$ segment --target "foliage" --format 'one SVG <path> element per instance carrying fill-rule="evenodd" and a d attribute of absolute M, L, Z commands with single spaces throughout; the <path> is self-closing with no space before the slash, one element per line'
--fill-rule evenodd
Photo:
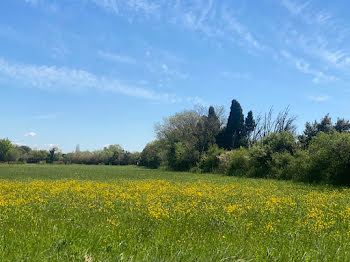
<path fill-rule="evenodd" d="M 4 161 L 8 160 L 6 158 L 7 153 L 11 150 L 12 147 L 13 149 L 13 146 L 9 140 L 7 139 L 0 139 L 0 161 Z"/>
<path fill-rule="evenodd" d="M 49 152 L 45 150 L 32 150 L 28 153 L 27 162 L 30 163 L 38 163 L 44 161 L 45 161 L 45 163 L 49 156 Z"/>
<path fill-rule="evenodd" d="M 311 179 L 310 178 L 310 166 L 311 162 L 309 152 L 304 150 L 298 150 L 293 156 L 290 163 L 288 168 L 289 170 L 289 174 L 288 178 L 291 177 L 294 181 L 309 182 L 313 180 Z"/>
<path fill-rule="evenodd" d="M 337 184 L 350 185 L 350 135 L 346 133 L 333 132 L 328 134 L 322 132 L 312 139 L 309 149 L 311 163 L 310 176 L 310 182 L 323 182 L 333 184 Z"/>
<path fill-rule="evenodd" d="M 320 120 L 320 122 L 314 121 L 311 125 L 310 121 L 305 124 L 305 129 L 303 133 L 304 134 L 299 137 L 299 139 L 305 149 L 306 148 L 308 147 L 313 137 L 314 137 L 321 132 L 326 133 L 330 133 L 334 131 L 340 132 L 344 132 L 349 133 L 350 131 L 350 123 L 349 121 L 342 118 L 338 118 L 336 123 L 333 126 L 332 120 L 329 116 L 329 113 Z"/>
<path fill-rule="evenodd" d="M 223 149 L 219 149 L 219 148 L 216 144 L 212 146 L 211 146 L 208 151 L 204 154 L 203 154 L 199 163 L 199 167 L 201 171 L 205 173 L 209 173 L 216 172 L 216 171 L 219 166 L 220 161 L 219 158 L 220 154 L 224 153 L 225 152 Z"/>
<path fill-rule="evenodd" d="M 156 125 L 157 138 L 160 139 L 164 142 L 164 149 L 159 150 L 166 150 L 166 157 L 167 165 L 171 170 L 186 171 L 194 167 L 199 163 L 201 158 L 205 158 L 206 153 L 215 143 L 215 139 L 220 129 L 220 121 L 213 107 L 209 108 L 208 116 L 204 115 L 201 116 L 199 113 L 193 110 L 175 114 L 174 116 L 164 119 L 163 123 Z"/>
<path fill-rule="evenodd" d="M 217 169 L 216 169 L 218 173 L 225 174 L 226 174 L 231 162 L 231 158 L 233 154 L 233 150 L 231 151 L 225 151 L 221 153 L 218 157 L 219 163 Z"/>
<path fill-rule="evenodd" d="M 165 143 L 164 140 L 159 139 L 161 140 L 156 140 L 146 145 L 146 146 L 141 153 L 140 158 L 140 164 L 141 166 L 145 166 L 151 168 L 158 168 L 165 159 L 166 152 L 164 147 Z"/>
<path fill-rule="evenodd" d="M 241 106 L 237 100 L 232 100 L 230 111 L 230 114 L 228 120 L 224 137 L 224 142 L 223 146 L 226 150 L 227 149 L 239 148 L 241 144 L 244 137 L 244 117 L 243 115 Z"/>
<path fill-rule="evenodd" d="M 291 171 L 291 166 L 293 159 L 293 157 L 289 152 L 285 151 L 281 153 L 280 152 L 276 152 L 271 155 L 270 169 L 268 177 L 278 179 L 289 180 L 293 179 L 293 174 Z"/>
<path fill-rule="evenodd" d="M 247 143 L 249 147 L 251 146 L 252 138 L 252 134 L 254 131 L 256 127 L 256 123 L 253 116 L 253 112 L 251 111 L 249 111 L 246 118 L 245 117 L 244 129 L 245 135 L 247 142 Z"/>
<path fill-rule="evenodd" d="M 286 152 L 292 154 L 297 150 L 297 143 L 294 134 L 287 132 L 284 132 L 280 133 L 272 133 L 268 136 L 266 137 L 262 140 L 262 144 L 266 149 L 270 155 L 275 152 L 280 153 Z"/>
<path fill-rule="evenodd" d="M 33 150 L 27 146 L 14 146 L 9 142 L 5 142 L 10 145 L 10 148 L 5 155 L 2 161 L 14 162 L 39 163 L 48 163 L 55 164 L 59 163 L 70 164 L 88 164 L 123 165 L 135 165 L 139 163 L 140 154 L 136 152 L 137 153 L 131 153 L 123 149 L 118 145 L 111 145 L 107 147 L 102 150 L 97 150 L 92 152 L 88 151 L 84 151 L 76 150 L 76 152 L 64 154 L 63 155 L 57 147 L 52 147 L 49 151 L 45 150 Z"/>
<path fill-rule="evenodd" d="M 246 176 L 249 170 L 250 166 L 250 157 L 248 152 L 249 151 L 243 148 L 241 148 L 232 151 L 232 155 L 231 157 L 229 166 L 226 172 L 227 175 L 242 176 Z"/>

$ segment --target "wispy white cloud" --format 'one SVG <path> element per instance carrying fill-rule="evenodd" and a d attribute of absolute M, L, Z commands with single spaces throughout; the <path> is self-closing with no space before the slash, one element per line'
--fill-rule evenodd
<path fill-rule="evenodd" d="M 13 81 L 16 81 L 20 86 L 27 87 L 37 88 L 45 90 L 59 90 L 76 91 L 99 90 L 117 93 L 132 97 L 142 98 L 147 100 L 156 101 L 164 103 L 179 103 L 184 102 L 192 104 L 202 101 L 199 97 L 193 97 L 182 98 L 174 94 L 156 92 L 148 89 L 130 86 L 123 84 L 119 79 L 109 78 L 102 76 L 98 76 L 84 70 L 71 69 L 62 67 L 48 66 L 27 65 L 8 62 L 0 58 L 0 74 Z M 50 114 L 35 116 L 36 119 L 46 119 L 58 117 L 59 113 Z M 175 72 L 166 72 L 172 74 Z"/>
<path fill-rule="evenodd" d="M 335 22 L 331 13 L 326 10 L 317 10 L 319 9 L 313 7 L 311 1 L 303 1 L 287 0 L 283 0 L 279 2 L 288 10 L 291 15 L 298 17 L 298 19 L 301 19 L 304 23 L 311 24 L 316 24 L 329 27 L 333 27 L 336 26 Z"/>
<path fill-rule="evenodd" d="M 39 0 L 25 0 L 26 3 L 33 5 L 37 5 L 39 2 Z"/>
<path fill-rule="evenodd" d="M 331 97 L 327 95 L 323 95 L 319 96 L 309 96 L 308 99 L 312 101 L 319 102 L 325 102 L 329 100 L 330 100 Z"/>
<path fill-rule="evenodd" d="M 157 15 L 159 11 L 160 5 L 156 2 L 158 1 L 138 0 L 127 0 L 123 1 L 113 0 L 90 0 L 93 2 L 98 6 L 104 9 L 109 12 L 124 16 L 130 15 L 130 11 L 135 12 L 133 13 L 138 12 L 142 13 L 146 15 Z"/>
<path fill-rule="evenodd" d="M 153 52 L 159 54 L 155 56 L 151 56 L 150 50 L 146 52 L 147 58 L 145 62 L 143 58 L 138 60 L 130 56 L 114 54 L 114 53 L 102 51 L 98 51 L 98 56 L 106 60 L 112 61 L 114 62 L 132 65 L 137 66 L 140 68 L 144 68 L 150 72 L 154 74 L 162 75 L 171 78 L 187 79 L 188 75 L 184 73 L 179 70 L 173 68 L 173 66 L 169 66 L 167 62 L 171 63 L 172 65 L 177 64 L 183 64 L 184 62 L 180 58 L 170 52 L 159 50 Z"/>
<path fill-rule="evenodd" d="M 239 21 L 237 17 L 233 15 L 234 10 L 229 10 L 226 4 L 220 1 L 210 0 L 193 1 L 177 0 L 172 2 L 161 0 L 125 0 L 121 1 L 117 0 L 88 0 L 87 2 L 91 3 L 110 13 L 126 18 L 129 22 L 133 22 L 134 20 L 151 19 L 161 20 L 167 23 L 179 25 L 193 31 L 200 32 L 210 38 L 220 38 L 238 43 L 242 46 L 249 44 L 247 48 L 262 49 L 265 47 L 262 43 L 249 28 Z M 23 0 L 34 6 L 39 6 L 49 2 L 47 0 Z M 124 60 L 124 57 L 117 55 L 114 59 Z M 103 55 L 109 56 L 107 53 Z"/>
<path fill-rule="evenodd" d="M 227 9 L 223 8 L 222 11 L 222 18 L 227 27 L 230 31 L 234 32 L 242 39 L 248 44 L 253 47 L 259 49 L 263 49 L 264 47 L 263 46 L 252 34 L 245 26 L 237 21 L 237 19 L 228 12 Z"/>
<path fill-rule="evenodd" d="M 0 58 L 0 74 L 2 74 L 9 78 L 18 82 L 23 86 L 38 88 L 48 90 L 54 90 L 61 89 L 77 91 L 81 90 L 94 89 L 118 93 L 129 96 L 142 98 L 152 100 L 158 100 L 168 102 L 176 96 L 165 93 L 157 93 L 151 90 L 125 85 L 119 79 L 109 78 L 102 76 L 98 76 L 84 70 L 71 69 L 63 67 L 47 66 L 27 65 L 14 63 L 10 63 Z"/>
<path fill-rule="evenodd" d="M 56 12 L 58 9 L 58 5 L 57 5 L 51 1 L 43 0 L 24 0 L 24 2 L 32 6 L 38 6 L 42 7 L 45 11 L 54 12 Z"/>
<path fill-rule="evenodd" d="M 135 64 L 137 63 L 135 59 L 131 57 L 127 56 L 119 55 L 108 52 L 105 52 L 100 50 L 98 53 L 99 57 L 103 58 L 104 59 L 116 62 L 128 64 Z"/>
<path fill-rule="evenodd" d="M 312 37 L 306 37 L 301 34 L 295 33 L 296 39 L 296 43 L 302 50 L 306 54 L 312 56 L 317 59 L 321 60 L 329 66 L 341 69 L 345 69 L 350 65 L 349 60 L 350 62 L 350 50 L 346 50 L 345 48 L 339 47 L 335 44 L 330 42 L 330 40 L 326 40 L 326 37 L 319 35 Z"/>
<path fill-rule="evenodd" d="M 162 18 L 166 22 L 184 27 L 190 30 L 203 33 L 206 37 L 227 39 L 237 43 L 244 43 L 248 44 L 250 48 L 262 49 L 264 46 L 245 25 L 239 22 L 237 18 L 233 14 L 232 10 L 228 10 L 227 6 L 219 2 L 213 0 L 191 1 L 186 1 L 178 0 L 174 3 L 160 0 L 147 1 L 149 0 L 127 0 L 123 1 L 111 0 L 91 0 L 97 5 L 102 8 L 117 15 L 132 17 L 137 14 L 139 19 L 143 15 L 149 18 L 156 19 Z"/>
<path fill-rule="evenodd" d="M 309 1 L 308 1 L 301 3 L 296 2 L 291 0 L 282 0 L 281 3 L 284 7 L 288 9 L 288 11 L 294 15 L 301 15 L 303 10 L 310 4 Z"/>
<path fill-rule="evenodd" d="M 31 132 L 27 133 L 23 136 L 29 137 L 33 137 L 37 135 L 38 134 L 34 132 Z"/>
<path fill-rule="evenodd" d="M 189 78 L 188 77 L 188 75 L 179 71 L 172 69 L 169 68 L 168 65 L 163 63 L 163 64 L 160 65 L 161 68 L 163 73 L 168 76 L 174 76 L 178 78 L 185 79 Z"/>
<path fill-rule="evenodd" d="M 317 83 L 334 81 L 337 80 L 337 77 L 333 75 L 327 74 L 319 70 L 316 70 L 311 67 L 309 62 L 305 61 L 304 59 L 298 58 L 288 52 L 282 49 L 281 53 L 282 57 L 284 57 L 289 63 L 294 65 L 297 70 L 303 73 L 313 76 L 312 82 Z"/>
<path fill-rule="evenodd" d="M 175 24 L 180 24 L 193 31 L 198 31 L 202 33 L 207 37 L 229 40 L 244 46 L 248 44 L 247 48 L 262 49 L 264 48 L 264 46 L 245 25 L 238 21 L 237 17 L 232 13 L 235 13 L 224 4 L 210 0 L 206 1 L 194 1 L 195 4 L 189 6 L 180 2 L 177 6 L 175 14 L 170 21 Z"/>
<path fill-rule="evenodd" d="M 303 23 L 302 29 L 300 29 L 300 25 L 294 26 L 290 35 L 284 35 L 284 36 L 292 49 L 300 49 L 297 51 L 304 53 L 305 56 L 309 56 L 313 59 L 318 60 L 318 64 L 326 68 L 332 67 L 337 70 L 344 70 L 350 73 L 350 51 L 349 46 L 343 43 L 350 41 L 350 31 L 348 27 L 334 15 L 327 10 L 318 9 L 311 1 L 306 2 L 291 0 L 284 0 L 280 2 L 292 15 L 297 16 L 296 24 Z"/>

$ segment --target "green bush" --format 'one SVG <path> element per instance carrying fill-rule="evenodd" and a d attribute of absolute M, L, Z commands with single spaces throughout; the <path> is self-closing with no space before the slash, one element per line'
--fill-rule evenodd
<path fill-rule="evenodd" d="M 321 132 L 312 139 L 308 151 L 309 151 L 311 164 L 309 174 L 309 178 L 310 182 L 322 182 L 339 185 L 350 185 L 350 133 L 345 133 L 333 132 L 328 134 Z"/>
<path fill-rule="evenodd" d="M 296 152 L 293 156 L 292 160 L 289 165 L 289 172 L 291 175 L 293 180 L 303 182 L 311 182 L 312 180 L 310 176 L 310 156 L 308 152 L 308 151 L 301 150 Z"/>
<path fill-rule="evenodd" d="M 283 132 L 281 133 L 273 133 L 268 136 L 262 140 L 262 146 L 267 147 L 266 150 L 267 150 L 269 154 L 276 153 L 280 153 L 287 152 L 291 154 L 293 154 L 297 149 L 297 140 L 293 133 Z"/>
<path fill-rule="evenodd" d="M 249 153 L 247 149 L 241 148 L 232 151 L 232 154 L 229 166 L 226 172 L 227 175 L 236 176 L 247 176 L 248 173 L 250 168 L 250 162 Z"/>
<path fill-rule="evenodd" d="M 249 171 L 246 176 L 253 177 L 267 177 L 269 173 L 271 154 L 268 146 L 264 145 L 266 146 L 255 146 L 249 150 L 249 156 L 250 160 L 249 162 L 250 166 Z"/>
<path fill-rule="evenodd" d="M 216 144 L 212 146 L 211 146 L 207 152 L 202 155 L 198 166 L 201 171 L 205 173 L 215 172 L 217 169 L 220 163 L 219 155 L 220 155 L 225 152 L 223 149 L 219 149 L 217 145 Z"/>
<path fill-rule="evenodd" d="M 297 150 L 298 146 L 294 134 L 286 132 L 280 133 L 273 133 L 263 139 L 260 143 L 249 150 L 250 162 L 250 168 L 248 176 L 253 177 L 269 177 L 281 179 L 291 179 L 291 175 L 289 174 L 288 167 L 289 163 L 291 162 L 292 156 Z"/>
<path fill-rule="evenodd" d="M 286 180 L 291 180 L 292 178 L 292 173 L 290 169 L 291 168 L 291 164 L 293 160 L 293 156 L 288 152 L 285 152 L 281 153 L 273 153 L 271 157 L 272 157 L 270 164 L 270 170 L 268 177 L 271 178 Z"/>
<path fill-rule="evenodd" d="M 233 154 L 233 151 L 223 151 L 218 157 L 218 162 L 219 160 L 218 166 L 216 170 L 217 172 L 222 174 L 226 174 L 230 166 L 231 158 Z"/>

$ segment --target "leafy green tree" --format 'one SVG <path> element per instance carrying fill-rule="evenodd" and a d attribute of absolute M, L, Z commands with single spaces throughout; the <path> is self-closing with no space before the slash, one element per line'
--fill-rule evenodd
<path fill-rule="evenodd" d="M 107 164 L 114 165 L 119 165 L 122 159 L 124 152 L 123 148 L 119 145 L 111 145 L 107 148 L 107 152 L 108 151 L 112 152 L 112 155 L 108 162 L 110 162 Z"/>
<path fill-rule="evenodd" d="M 224 128 L 221 128 L 216 137 L 216 143 L 219 147 L 220 148 L 225 148 L 225 150 L 227 146 L 226 145 L 226 127 L 222 127 Z"/>
<path fill-rule="evenodd" d="M 21 155 L 21 151 L 16 147 L 12 147 L 6 154 L 5 159 L 7 162 L 11 162 L 18 161 Z"/>
<path fill-rule="evenodd" d="M 156 168 L 160 167 L 161 163 L 166 161 L 167 150 L 166 149 L 166 143 L 164 139 L 163 140 L 159 139 L 161 140 L 156 140 L 146 145 L 140 155 L 140 160 L 139 165 L 151 168 Z"/>
<path fill-rule="evenodd" d="M 199 160 L 200 154 L 198 147 L 200 143 L 201 136 L 198 135 L 199 131 L 198 130 L 200 120 L 201 122 L 201 117 L 196 111 L 184 111 L 168 118 L 164 119 L 163 123 L 156 125 L 157 138 L 166 142 L 168 166 L 172 169 L 177 170 L 185 170 L 195 166 Z"/>
<path fill-rule="evenodd" d="M 333 131 L 333 127 L 331 119 L 329 116 L 329 114 L 327 114 L 322 120 L 321 118 L 321 122 L 317 125 L 317 128 L 318 132 L 331 133 L 329 132 Z"/>
<path fill-rule="evenodd" d="M 128 165 L 138 165 L 140 161 L 141 155 L 141 153 L 139 152 L 132 152 L 129 159 Z"/>
<path fill-rule="evenodd" d="M 23 145 L 18 147 L 20 148 L 19 149 L 22 151 L 24 152 L 22 153 L 28 153 L 32 150 L 29 146 Z"/>
<path fill-rule="evenodd" d="M 9 151 L 13 148 L 13 146 L 10 141 L 11 140 L 5 139 L 0 139 L 0 161 L 7 161 L 6 156 Z"/>
<path fill-rule="evenodd" d="M 197 131 L 198 143 L 197 147 L 198 151 L 202 154 L 204 152 L 208 151 L 209 148 L 214 145 L 216 141 L 216 137 L 218 134 L 220 130 L 220 121 L 217 115 L 216 114 L 214 107 L 210 106 L 209 109 L 208 116 L 203 115 L 198 122 L 197 127 Z"/>
<path fill-rule="evenodd" d="M 350 132 L 350 123 L 347 119 L 346 121 L 343 117 L 342 119 L 338 118 L 336 124 L 334 125 L 334 129 L 339 132 Z"/>
<path fill-rule="evenodd" d="M 322 182 L 334 184 L 350 185 L 350 134 L 337 132 L 327 133 L 321 132 L 313 138 L 308 149 L 310 157 L 311 167 L 310 166 L 309 182 Z"/>
<path fill-rule="evenodd" d="M 312 124 L 309 122 L 306 123 L 304 133 L 302 136 L 299 136 L 299 140 L 305 149 L 306 148 L 307 148 L 312 138 L 321 132 L 328 133 L 329 133 L 335 130 L 335 129 L 332 124 L 331 117 L 330 119 L 329 114 L 328 114 L 322 118 L 320 122 L 314 121 Z M 339 121 L 339 126 L 336 128 L 341 128 L 341 124 Z"/>
<path fill-rule="evenodd" d="M 45 150 L 33 150 L 28 153 L 28 157 L 27 162 L 30 163 L 38 163 L 42 161 L 47 161 L 48 158 L 49 160 L 49 152 Z"/>
<path fill-rule="evenodd" d="M 197 124 L 196 131 L 197 142 L 196 147 L 199 152 L 202 153 L 208 150 L 208 120 L 207 116 L 203 115 L 204 116 L 201 116 Z"/>

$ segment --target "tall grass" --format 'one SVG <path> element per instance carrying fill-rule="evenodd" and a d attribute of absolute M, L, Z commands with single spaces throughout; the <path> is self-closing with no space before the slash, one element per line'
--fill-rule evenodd
<path fill-rule="evenodd" d="M 278 181 L 225 177 L 218 175 L 204 175 L 185 173 L 164 172 L 133 167 L 98 166 L 0 165 L 0 261 L 232 261 L 240 259 L 257 261 L 349 261 L 350 254 L 350 190 L 346 188 L 338 188 L 323 186 L 317 187 Z"/>

